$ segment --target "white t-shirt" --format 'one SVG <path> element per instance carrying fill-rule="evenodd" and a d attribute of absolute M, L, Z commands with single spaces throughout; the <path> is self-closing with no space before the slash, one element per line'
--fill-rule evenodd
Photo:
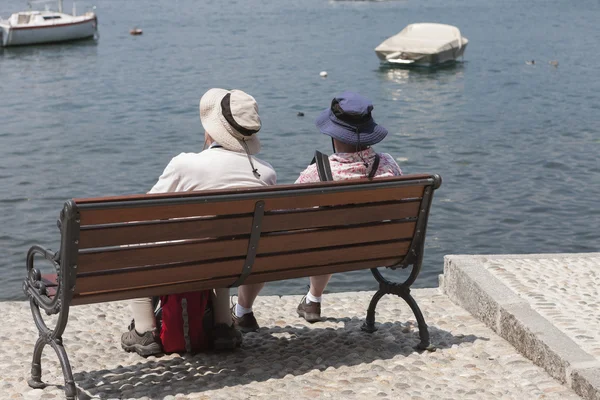
<path fill-rule="evenodd" d="M 272 166 L 268 163 L 252 156 L 252 162 L 260 175 L 258 179 L 252 171 L 252 167 L 246 154 L 227 150 L 219 147 L 213 147 L 198 153 L 182 153 L 172 159 L 166 167 L 158 181 L 148 193 L 159 193 L 247 187 L 276 185 L 276 174 Z"/>

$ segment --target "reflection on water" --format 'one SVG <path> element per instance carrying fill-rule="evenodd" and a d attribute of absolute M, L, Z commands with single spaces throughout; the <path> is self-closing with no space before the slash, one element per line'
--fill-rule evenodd
<path fill-rule="evenodd" d="M 38 44 L 4 47 L 0 47 L 0 51 L 4 51 L 4 55 L 13 54 L 17 55 L 20 54 L 37 54 L 41 52 L 48 53 L 54 53 L 58 52 L 62 53 L 67 52 L 74 54 L 73 48 L 97 47 L 98 43 L 98 40 L 93 38 L 86 38 L 84 39 L 75 40 L 64 42 L 42 44 Z"/>
<path fill-rule="evenodd" d="M 381 88 L 386 99 L 401 103 L 401 107 L 396 107 L 392 112 L 397 115 L 406 115 L 407 112 L 421 114 L 429 118 L 442 115 L 462 104 L 462 98 L 464 90 L 464 63 L 455 63 L 435 68 L 406 68 L 383 65 L 377 70 L 377 75 L 381 82 Z"/>
<path fill-rule="evenodd" d="M 435 67 L 406 67 L 381 64 L 378 70 L 378 76 L 388 81 L 400 84 L 405 84 L 410 81 L 427 82 L 433 82 L 437 84 L 447 84 L 458 78 L 462 78 L 464 74 L 465 63 L 461 62 L 457 62 Z"/>

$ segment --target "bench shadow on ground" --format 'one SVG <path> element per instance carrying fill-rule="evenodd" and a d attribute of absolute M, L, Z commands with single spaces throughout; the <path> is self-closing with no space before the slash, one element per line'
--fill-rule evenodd
<path fill-rule="evenodd" d="M 194 393 L 264 381 L 272 378 L 280 379 L 289 374 L 296 376 L 305 374 L 311 371 L 370 363 L 376 360 L 387 360 L 399 356 L 406 356 L 420 352 L 414 348 L 419 343 L 418 330 L 411 322 L 390 322 L 378 325 L 378 331 L 372 334 L 359 330 L 363 320 L 356 318 L 328 318 L 327 321 L 343 323 L 345 327 L 331 328 L 317 328 L 301 326 L 263 327 L 256 333 L 245 334 L 242 348 L 232 352 L 211 352 L 175 357 L 159 357 L 151 360 L 140 358 L 140 363 L 104 370 L 79 372 L 74 375 L 80 399 L 99 398 L 122 398 L 147 396 L 152 399 L 164 398 L 169 395 Z M 489 339 L 472 335 L 456 335 L 431 325 L 429 329 L 433 344 L 439 349 Z"/>

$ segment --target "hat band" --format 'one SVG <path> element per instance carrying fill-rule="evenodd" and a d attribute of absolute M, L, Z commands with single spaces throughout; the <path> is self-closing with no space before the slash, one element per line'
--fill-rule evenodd
<path fill-rule="evenodd" d="M 333 99 L 331 107 L 332 112 L 336 118 L 348 124 L 355 125 L 361 125 L 370 122 L 372 119 L 371 113 L 369 110 L 367 114 L 354 114 L 346 113 L 341 107 L 337 99 Z"/>
<path fill-rule="evenodd" d="M 244 136 L 251 136 L 259 131 L 261 129 L 250 129 L 243 127 L 237 123 L 233 117 L 231 109 L 230 100 L 231 94 L 227 93 L 224 97 L 221 102 L 221 107 L 222 113 L 227 122 L 238 132 Z"/>

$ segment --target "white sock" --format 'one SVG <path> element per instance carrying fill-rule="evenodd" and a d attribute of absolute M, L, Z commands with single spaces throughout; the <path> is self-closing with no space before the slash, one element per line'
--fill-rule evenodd
<path fill-rule="evenodd" d="M 244 315 L 252 312 L 252 308 L 245 308 L 240 305 L 238 304 L 240 303 L 236 303 L 235 312 L 236 317 L 240 318 L 241 317 L 245 316 Z"/>
<path fill-rule="evenodd" d="M 322 296 L 317 297 L 312 295 L 309 290 L 306 296 L 306 303 L 308 304 L 309 302 L 316 303 L 321 303 L 322 299 Z"/>

